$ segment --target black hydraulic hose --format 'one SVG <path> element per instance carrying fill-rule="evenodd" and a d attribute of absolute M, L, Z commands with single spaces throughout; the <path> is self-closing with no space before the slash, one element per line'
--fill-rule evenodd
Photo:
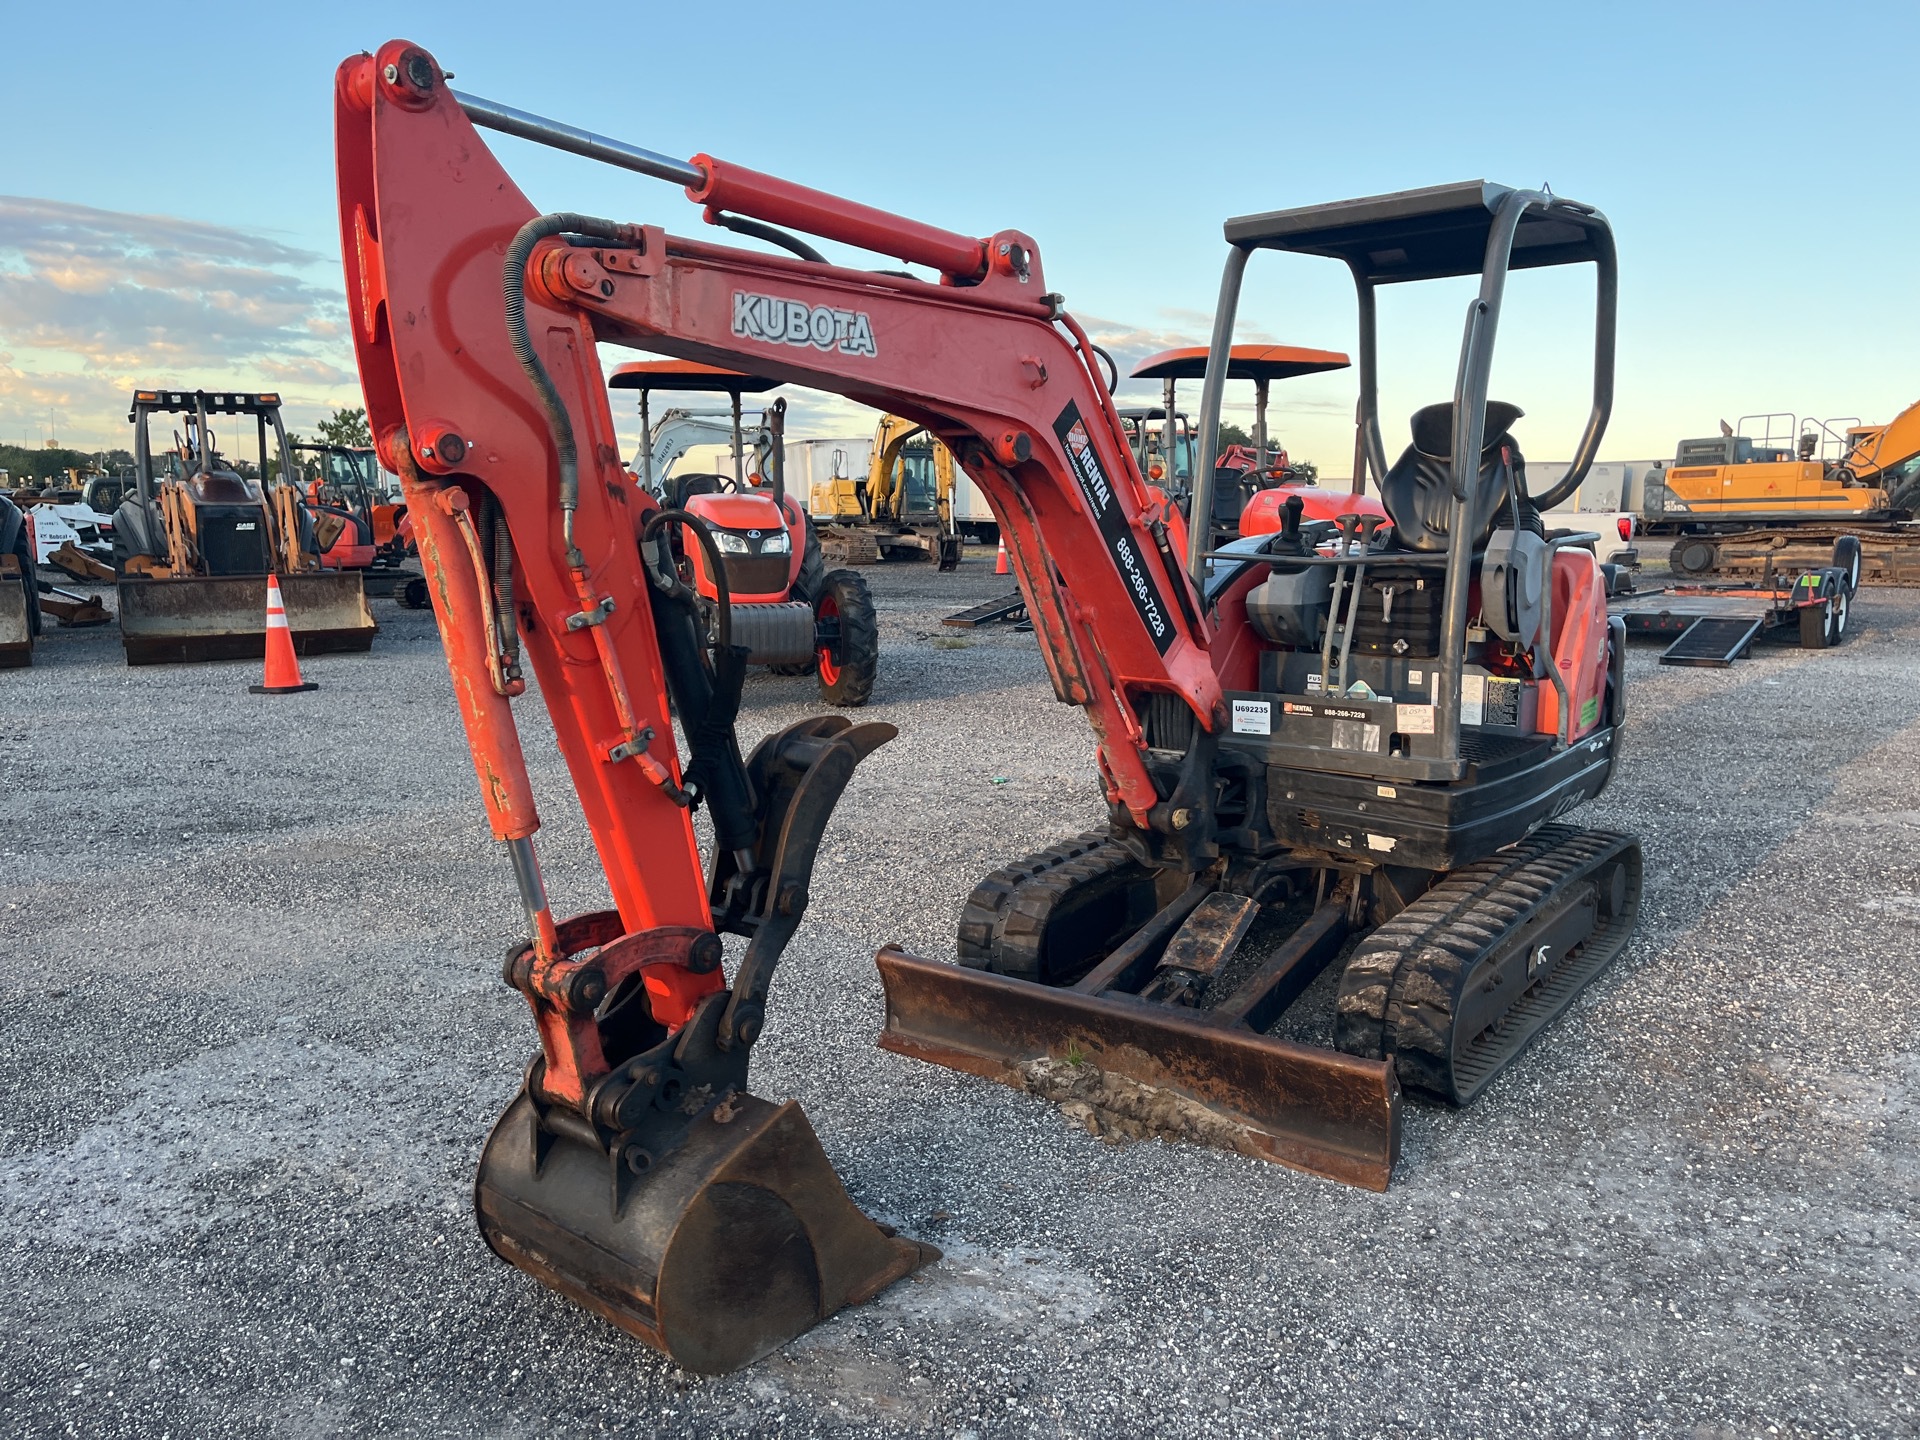
<path fill-rule="evenodd" d="M 490 495 L 486 497 L 488 518 L 491 530 L 492 578 L 496 630 L 495 645 L 506 661 L 505 673 L 508 680 L 520 679 L 518 630 L 513 605 L 513 554 L 511 534 L 498 500 Z"/>
<path fill-rule="evenodd" d="M 707 216 L 710 222 L 738 233 L 762 240 L 785 249 L 806 261 L 824 264 L 828 263 L 825 256 L 797 236 L 769 225 L 743 217 L 715 211 Z"/>
<path fill-rule="evenodd" d="M 580 568 L 585 562 L 573 541 L 573 519 L 579 492 L 578 459 L 574 429 L 562 398 L 530 341 L 525 316 L 526 267 L 536 245 L 542 240 L 562 234 L 577 234 L 614 243 L 635 243 L 640 237 L 640 228 L 594 217 L 562 212 L 537 217 L 521 227 L 508 247 L 503 268 L 503 301 L 510 344 L 545 412 L 560 468 L 559 499 L 569 566 Z"/>
<path fill-rule="evenodd" d="M 692 530 L 701 546 L 714 579 L 717 606 L 715 648 L 724 652 L 732 647 L 730 589 L 717 545 L 713 539 L 710 526 L 702 518 L 683 510 L 665 509 L 656 511 L 644 522 L 639 542 L 643 551 L 657 529 L 669 523 L 682 523 Z M 647 568 L 659 588 L 669 595 L 686 588 L 676 575 L 669 583 L 649 564 Z"/>
<path fill-rule="evenodd" d="M 1104 348 L 1089 342 L 1089 348 L 1106 363 L 1109 374 L 1106 388 L 1110 396 L 1116 392 L 1119 378 L 1117 364 L 1113 356 Z M 1170 416 L 1167 422 L 1170 431 L 1172 423 Z"/>

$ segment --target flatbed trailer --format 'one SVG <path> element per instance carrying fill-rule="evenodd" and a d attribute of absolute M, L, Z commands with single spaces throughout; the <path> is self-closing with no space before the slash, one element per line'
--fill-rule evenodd
<path fill-rule="evenodd" d="M 1788 628 L 1803 648 L 1827 648 L 1845 640 L 1854 590 L 1844 571 L 1835 567 L 1821 567 L 1789 578 L 1777 578 L 1762 586 L 1679 584 L 1617 597 L 1610 604 L 1610 612 L 1624 621 L 1628 636 L 1671 638 L 1659 659 L 1662 664 L 1724 668 L 1745 657 L 1756 639 Z"/>

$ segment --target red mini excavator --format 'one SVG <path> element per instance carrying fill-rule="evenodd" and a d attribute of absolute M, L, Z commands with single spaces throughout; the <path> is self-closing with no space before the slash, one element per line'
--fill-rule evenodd
<path fill-rule="evenodd" d="M 1046 285 L 1036 243 L 1012 229 L 982 239 L 938 229 L 700 155 L 687 163 L 451 90 L 431 55 L 400 40 L 343 64 L 337 82 L 340 205 L 350 313 L 377 444 L 404 480 L 494 834 L 508 845 L 532 931 L 505 968 L 533 1009 L 542 1049 L 483 1155 L 475 1190 L 482 1231 L 499 1254 L 699 1369 L 736 1365 L 905 1273 L 926 1254 L 854 1211 L 797 1109 L 751 1098 L 746 1075 L 778 955 L 805 911 L 812 858 L 833 801 L 888 727 L 815 719 L 768 738 L 742 763 L 731 728 L 744 650 L 730 641 L 724 586 L 707 632 L 663 539 L 670 525 L 707 550 L 706 523 L 640 498 L 623 473 L 594 346 L 610 342 L 838 393 L 929 427 L 993 504 L 1060 699 L 1084 709 L 1095 731 L 1110 828 L 998 872 L 977 887 L 961 921 L 959 967 L 882 950 L 887 1047 L 1050 1093 L 1098 1075 L 1097 1107 L 1177 1119 L 1187 1134 L 1357 1183 L 1384 1185 L 1396 1150 L 1400 1084 L 1467 1101 L 1624 946 L 1638 907 L 1638 845 L 1560 822 L 1608 781 L 1623 698 L 1620 644 L 1585 537 L 1545 531 L 1537 513 L 1581 480 L 1610 409 L 1615 265 L 1605 218 L 1572 201 L 1477 182 L 1236 221 L 1202 404 L 1201 437 L 1215 435 L 1241 275 L 1250 254 L 1269 247 L 1340 258 L 1361 284 L 1361 427 L 1392 528 L 1353 513 L 1214 549 L 1139 472 L 1085 332 Z M 1594 410 L 1565 479 L 1530 498 L 1510 407 L 1486 401 L 1492 342 L 1510 266 L 1595 263 L 1600 297 Z M 1373 289 L 1382 283 L 1479 272 L 1454 403 L 1419 412 L 1407 453 L 1387 466 L 1374 398 Z M 708 219 L 791 253 L 744 250 L 642 224 L 534 210 L 478 136 L 475 123 L 683 185 Z M 536 820 L 509 706 L 530 654 L 617 907 L 556 923 L 532 851 Z M 1269 1032 L 1346 948 L 1328 1049 Z M 791 228 L 889 257 L 873 271 L 829 264 Z M 689 820 L 696 802 L 711 812 L 714 862 L 703 880 Z M 1212 445 L 1196 470 L 1195 514 L 1211 514 Z M 670 694 L 691 751 L 683 766 L 666 713 Z M 719 932 L 747 941 L 728 981 Z"/>

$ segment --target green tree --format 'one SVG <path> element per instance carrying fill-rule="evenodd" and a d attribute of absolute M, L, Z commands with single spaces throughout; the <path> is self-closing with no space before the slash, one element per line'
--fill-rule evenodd
<path fill-rule="evenodd" d="M 330 419 L 320 422 L 316 428 L 320 443 L 345 446 L 371 446 L 373 442 L 365 408 L 344 409 L 336 410 Z"/>
<path fill-rule="evenodd" d="M 1251 445 L 1252 439 L 1250 433 L 1238 425 L 1224 421 L 1219 427 L 1218 434 L 1217 451 L 1222 450 L 1231 445 Z"/>

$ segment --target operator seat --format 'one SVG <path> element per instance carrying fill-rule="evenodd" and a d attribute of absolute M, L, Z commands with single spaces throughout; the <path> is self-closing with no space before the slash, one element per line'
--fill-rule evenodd
<path fill-rule="evenodd" d="M 1451 453 L 1454 404 L 1446 402 L 1421 408 L 1411 419 L 1412 443 L 1381 480 L 1380 499 L 1393 523 L 1392 538 L 1398 548 L 1431 553 L 1448 549 L 1452 482 Z M 1486 408 L 1483 445 L 1477 479 L 1472 489 L 1473 549 L 1482 549 L 1505 505 L 1510 476 L 1527 515 L 1524 459 L 1508 428 L 1525 412 L 1507 402 L 1489 401 Z M 1539 529 L 1536 516 L 1531 528 Z"/>

